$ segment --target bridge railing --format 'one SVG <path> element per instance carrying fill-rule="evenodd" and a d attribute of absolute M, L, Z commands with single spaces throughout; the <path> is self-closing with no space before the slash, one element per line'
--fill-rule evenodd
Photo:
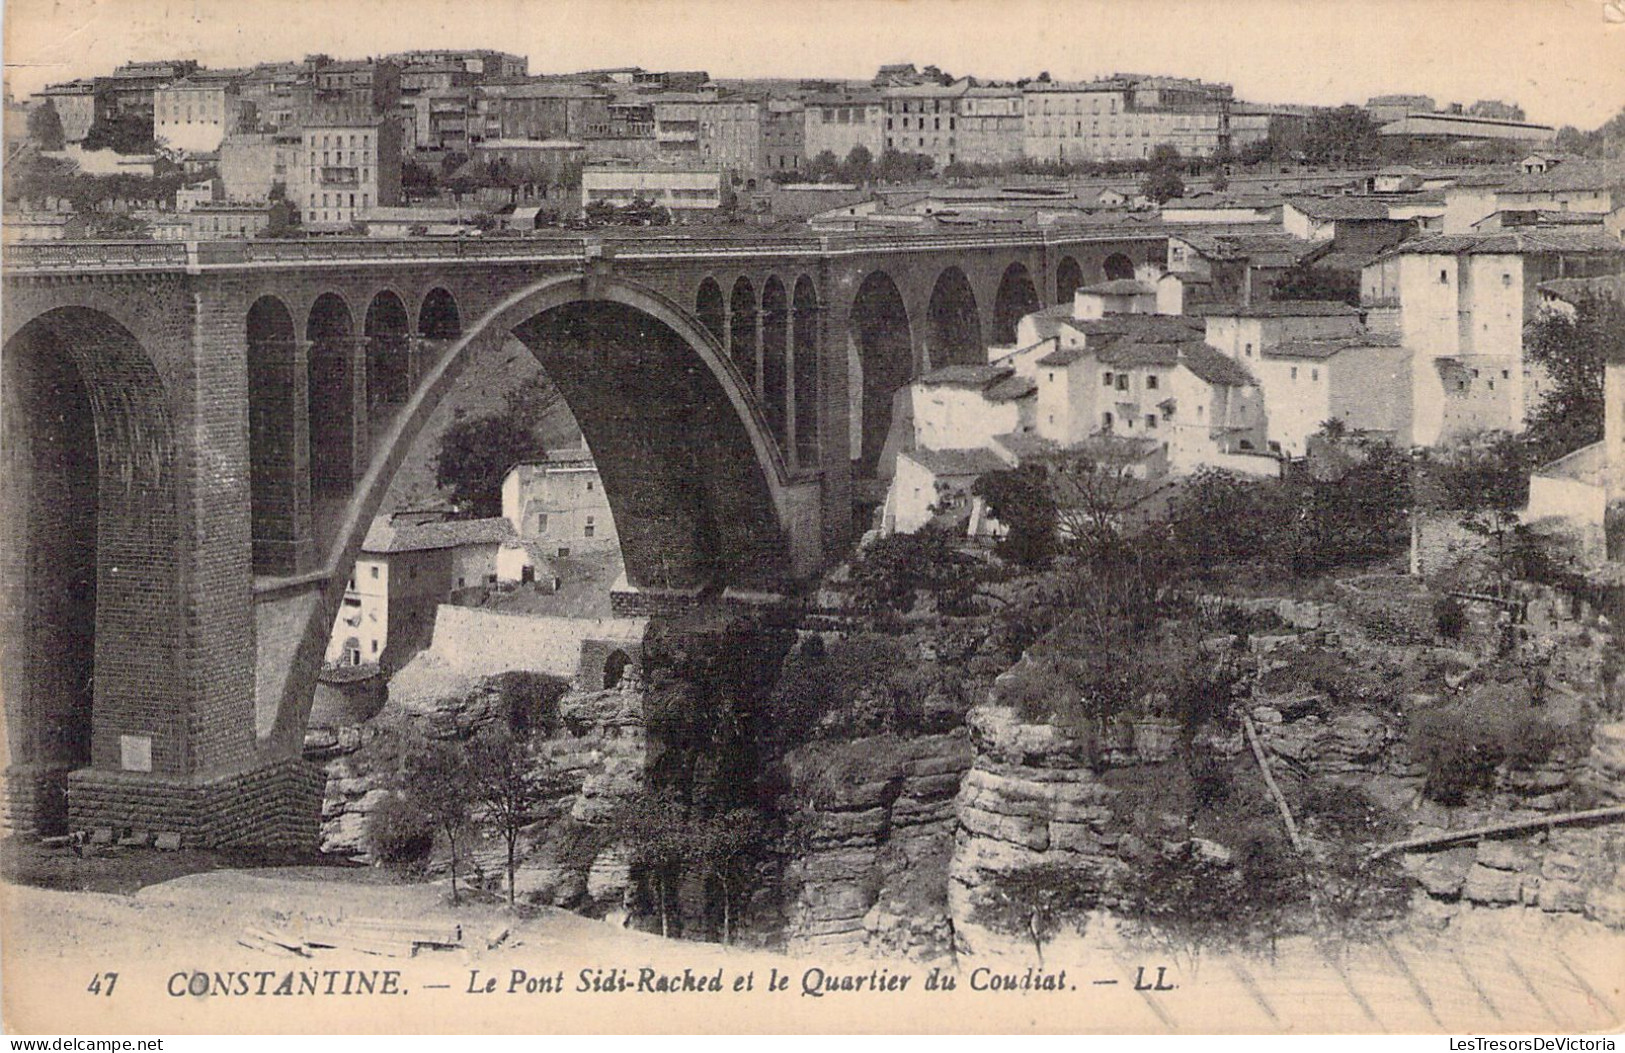
<path fill-rule="evenodd" d="M 6 245 L 2 257 L 6 269 L 71 272 L 97 270 L 171 269 L 184 267 L 189 259 L 185 243 L 152 241 L 63 241 Z"/>
<path fill-rule="evenodd" d="M 182 242 L 126 241 L 66 241 L 5 246 L 2 258 L 7 272 L 50 272 L 150 270 L 227 266 L 463 259 L 476 260 L 549 260 L 586 258 L 590 246 L 601 246 L 610 254 L 627 257 L 710 258 L 737 255 L 816 255 L 892 252 L 951 251 L 977 248 L 1018 247 L 1167 237 L 1165 230 L 1137 226 L 1130 228 L 1058 228 L 952 233 L 859 232 L 834 234 L 709 232 L 644 234 L 616 233 L 477 238 L 396 238 L 334 237 L 295 239 L 259 239 Z"/>

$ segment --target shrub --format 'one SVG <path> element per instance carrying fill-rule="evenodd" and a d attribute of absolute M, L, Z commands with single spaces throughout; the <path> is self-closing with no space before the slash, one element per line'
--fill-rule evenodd
<path fill-rule="evenodd" d="M 1472 700 L 1440 707 L 1424 714 L 1412 724 L 1412 749 L 1425 770 L 1424 794 L 1445 805 L 1457 805 L 1494 788 L 1497 772 L 1502 766 L 1529 768 L 1549 761 L 1558 751 L 1570 745 L 1574 736 L 1539 712 L 1531 710 L 1518 688 L 1511 691 L 1488 692 Z"/>
<path fill-rule="evenodd" d="M 1446 594 L 1437 599 L 1433 608 L 1436 631 L 1440 637 L 1449 640 L 1460 640 L 1467 627 L 1467 617 L 1465 607 L 1455 596 Z"/>
<path fill-rule="evenodd" d="M 367 816 L 365 837 L 369 850 L 379 862 L 396 869 L 412 869 L 421 865 L 432 850 L 435 838 L 435 829 L 431 820 L 420 810 L 413 807 L 400 795 L 392 794 L 383 799 Z"/>

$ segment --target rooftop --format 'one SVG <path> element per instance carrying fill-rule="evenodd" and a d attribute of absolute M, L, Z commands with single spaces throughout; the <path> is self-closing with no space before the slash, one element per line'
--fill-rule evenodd
<path fill-rule="evenodd" d="M 1155 286 L 1133 279 L 1114 279 L 1078 288 L 1077 292 L 1092 294 L 1115 296 L 1148 295 L 1155 293 Z"/>
<path fill-rule="evenodd" d="M 1359 314 L 1359 309 L 1341 301 L 1308 301 L 1284 300 L 1256 302 L 1244 305 L 1214 306 L 1207 311 L 1208 316 L 1260 318 L 1349 316 Z"/>
<path fill-rule="evenodd" d="M 1611 189 L 1625 189 L 1625 159 L 1611 160 L 1566 160 L 1553 166 L 1544 172 L 1524 174 L 1514 178 L 1503 187 L 1504 193 L 1535 193 Z"/>
<path fill-rule="evenodd" d="M 476 544 L 496 544 L 516 537 L 512 524 L 505 518 L 461 520 L 415 524 L 394 522 L 386 515 L 374 519 L 362 546 L 362 552 L 386 554 L 444 549 Z"/>
<path fill-rule="evenodd" d="M 1007 378 L 1012 372 L 1009 367 L 986 365 L 957 364 L 940 367 L 925 374 L 920 379 L 921 383 L 932 385 L 960 387 L 980 390 Z"/>
<path fill-rule="evenodd" d="M 938 450 L 919 448 L 902 454 L 938 476 L 976 476 L 1005 469 L 1009 466 L 994 454 L 983 448 L 956 450 Z"/>
<path fill-rule="evenodd" d="M 1262 355 L 1266 358 L 1303 359 L 1326 360 L 1347 349 L 1365 347 L 1396 347 L 1400 345 L 1397 334 L 1377 334 L 1368 332 L 1353 336 L 1334 339 L 1288 341 L 1263 348 Z"/>
<path fill-rule="evenodd" d="M 1335 197 L 1291 197 L 1285 202 L 1311 218 L 1319 220 L 1330 220 L 1367 221 L 1388 219 L 1390 201 L 1386 199 L 1361 196 L 1339 196 Z"/>
<path fill-rule="evenodd" d="M 1527 254 L 1548 252 L 1625 253 L 1625 243 L 1598 228 L 1588 226 L 1575 228 L 1555 229 L 1524 228 L 1519 230 L 1469 234 L 1437 235 L 1415 239 L 1398 244 L 1378 255 L 1375 260 L 1410 254 L 1451 255 L 1464 254 Z"/>

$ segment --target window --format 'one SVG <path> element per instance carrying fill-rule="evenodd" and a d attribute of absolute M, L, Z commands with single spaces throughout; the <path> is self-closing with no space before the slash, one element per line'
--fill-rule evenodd
<path fill-rule="evenodd" d="M 570 553 L 570 548 L 562 546 L 557 549 L 557 555 L 561 557 L 567 557 Z"/>
<path fill-rule="evenodd" d="M 1311 370 L 1311 380 L 1317 382 L 1318 382 L 1319 378 L 1319 372 L 1318 368 L 1316 368 Z"/>
<path fill-rule="evenodd" d="M 1129 375 L 1125 373 L 1117 374 L 1116 381 L 1116 387 L 1118 391 L 1129 391 Z"/>
<path fill-rule="evenodd" d="M 1502 379 L 1509 379 L 1509 370 L 1502 370 L 1501 375 Z"/>
<path fill-rule="evenodd" d="M 1145 385 L 1148 390 L 1156 390 L 1158 387 L 1158 378 L 1154 373 L 1146 377 Z"/>
<path fill-rule="evenodd" d="M 1113 428 L 1113 415 L 1109 412 L 1105 412 L 1102 418 L 1103 429 L 1109 431 Z"/>
<path fill-rule="evenodd" d="M 373 565 L 370 569 L 370 576 L 374 579 L 378 579 L 379 575 L 379 566 Z"/>
<path fill-rule="evenodd" d="M 1503 273 L 1502 278 L 1504 288 L 1505 287 L 1510 288 L 1512 284 L 1512 277 L 1510 273 Z"/>
<path fill-rule="evenodd" d="M 590 538 L 594 536 L 595 532 L 594 516 L 587 516 L 584 528 L 584 537 Z"/>
<path fill-rule="evenodd" d="M 1291 367 L 1290 372 L 1290 379 L 1294 381 L 1298 379 L 1298 367 Z"/>
<path fill-rule="evenodd" d="M 1149 429 L 1155 429 L 1158 425 L 1158 421 L 1156 415 L 1152 414 L 1147 414 L 1145 418 L 1145 426 Z"/>
<path fill-rule="evenodd" d="M 1108 371 L 1103 374 L 1103 386 L 1110 388 L 1113 384 L 1114 376 L 1112 372 Z M 1051 374 L 1051 378 L 1053 381 L 1053 374 Z"/>
<path fill-rule="evenodd" d="M 1251 357 L 1253 353 L 1253 344 L 1249 342 L 1245 346 L 1244 352 L 1247 357 Z"/>
<path fill-rule="evenodd" d="M 1440 284 L 1448 284 L 1448 271 L 1445 269 L 1441 269 L 1439 273 L 1439 280 Z"/>
<path fill-rule="evenodd" d="M 379 647 L 378 640 L 375 638 L 371 640 L 371 653 L 375 655 L 378 653 Z"/>

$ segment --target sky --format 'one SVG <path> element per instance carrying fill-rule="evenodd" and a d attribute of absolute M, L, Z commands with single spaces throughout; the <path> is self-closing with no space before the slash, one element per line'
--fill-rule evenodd
<path fill-rule="evenodd" d="M 8 86 L 19 98 L 55 81 L 102 73 L 129 59 L 194 58 L 214 67 L 299 58 L 315 51 L 346 59 L 425 47 L 484 47 L 529 55 L 533 74 L 609 66 L 707 70 L 715 77 L 818 77 L 868 79 L 882 62 L 934 63 L 950 73 L 1009 80 L 1047 70 L 1057 79 L 1079 79 L 1121 71 L 1187 76 L 1231 83 L 1246 101 L 1334 105 L 1392 92 L 1430 94 L 1441 104 L 1497 97 L 1523 105 L 1532 121 L 1591 129 L 1625 107 L 1625 0 L 5 0 L 4 59 Z"/>

